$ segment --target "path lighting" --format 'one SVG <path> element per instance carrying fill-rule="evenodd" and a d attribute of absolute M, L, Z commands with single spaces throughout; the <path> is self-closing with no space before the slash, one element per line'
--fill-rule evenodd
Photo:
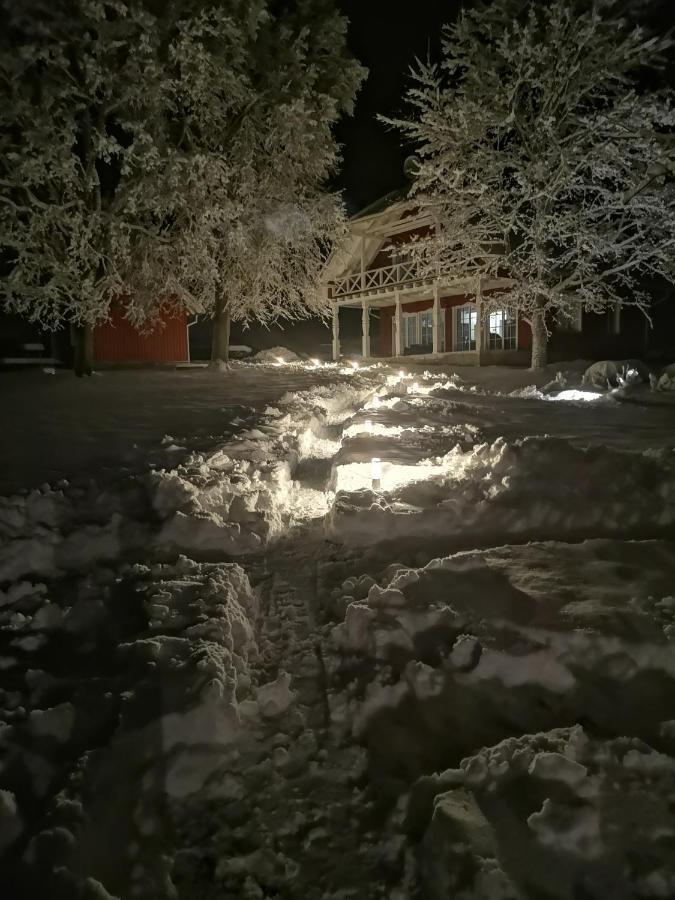
<path fill-rule="evenodd" d="M 371 458 L 371 468 L 372 490 L 378 492 L 381 488 L 381 462 L 380 458 Z"/>

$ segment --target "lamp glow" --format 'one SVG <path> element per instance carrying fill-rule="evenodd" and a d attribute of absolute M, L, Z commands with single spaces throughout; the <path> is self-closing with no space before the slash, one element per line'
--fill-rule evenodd
<path fill-rule="evenodd" d="M 378 492 L 381 488 L 381 462 L 380 458 L 371 458 L 371 471 L 372 489 Z"/>
<path fill-rule="evenodd" d="M 371 434 L 372 432 L 372 422 L 370 419 L 366 419 L 365 422 L 365 429 L 366 433 Z"/>
<path fill-rule="evenodd" d="M 320 361 L 317 359 L 311 359 L 310 361 L 315 368 L 321 367 L 320 366 Z"/>
<path fill-rule="evenodd" d="M 353 369 L 356 370 L 359 368 L 359 363 L 355 361 L 351 361 L 350 364 Z"/>
<path fill-rule="evenodd" d="M 285 360 L 284 359 L 280 357 L 276 357 L 277 364 L 279 365 L 283 365 L 285 364 Z"/>

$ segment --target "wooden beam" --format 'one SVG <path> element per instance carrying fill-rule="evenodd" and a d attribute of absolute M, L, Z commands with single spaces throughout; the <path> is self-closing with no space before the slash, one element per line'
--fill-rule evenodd
<path fill-rule="evenodd" d="M 396 306 L 395 311 L 395 346 L 394 350 L 396 356 L 403 356 L 403 340 L 402 317 L 402 306 L 400 293 L 396 291 L 395 298 L 395 302 Z"/>
<path fill-rule="evenodd" d="M 332 327 L 333 335 L 333 344 L 332 348 L 333 360 L 338 361 L 340 354 L 339 323 L 339 305 L 334 302 L 333 307 Z"/>
<path fill-rule="evenodd" d="M 440 303 L 440 291 L 438 283 L 434 284 L 433 298 L 434 296 L 432 333 L 433 347 L 433 353 L 436 355 L 441 352 L 441 337 L 442 319 Z"/>
<path fill-rule="evenodd" d="M 477 317 L 475 334 L 476 350 L 478 361 L 480 367 L 483 350 L 483 317 L 484 313 L 483 308 L 483 280 L 481 276 L 477 276 L 475 292 L 476 296 Z"/>
<path fill-rule="evenodd" d="M 364 359 L 370 358 L 370 332 L 369 309 L 368 301 L 364 299 L 362 302 L 362 355 Z"/>

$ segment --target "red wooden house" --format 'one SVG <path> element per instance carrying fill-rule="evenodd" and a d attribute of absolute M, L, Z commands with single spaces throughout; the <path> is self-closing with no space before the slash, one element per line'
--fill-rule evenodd
<path fill-rule="evenodd" d="M 431 217 L 397 194 L 383 198 L 350 220 L 349 237 L 344 247 L 329 258 L 325 272 L 326 289 L 333 308 L 333 357 L 340 356 L 339 311 L 341 307 L 356 307 L 362 310 L 362 353 L 364 357 L 442 356 L 450 362 L 471 365 L 496 364 L 528 364 L 531 345 L 531 331 L 526 322 L 505 310 L 495 309 L 484 310 L 483 298 L 491 292 L 508 285 L 508 280 L 500 278 L 464 279 L 450 278 L 440 272 L 432 276 L 421 276 L 414 263 L 395 254 L 396 246 L 411 240 L 414 235 L 434 227 Z M 371 323 L 379 319 L 379 335 L 371 340 Z"/>

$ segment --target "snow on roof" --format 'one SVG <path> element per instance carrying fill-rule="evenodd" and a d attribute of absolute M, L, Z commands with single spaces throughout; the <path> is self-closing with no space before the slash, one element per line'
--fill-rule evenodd
<path fill-rule="evenodd" d="M 383 227 L 394 223 L 404 218 L 405 213 L 409 212 L 415 208 L 407 199 L 407 188 L 400 188 L 383 196 L 352 216 L 349 221 L 349 233 L 341 245 L 333 250 L 327 260 L 323 275 L 324 282 L 328 282 L 346 273 L 359 269 L 361 261 L 361 240 L 364 239 L 364 250 L 366 266 L 372 261 L 388 238 L 383 232 Z"/>

